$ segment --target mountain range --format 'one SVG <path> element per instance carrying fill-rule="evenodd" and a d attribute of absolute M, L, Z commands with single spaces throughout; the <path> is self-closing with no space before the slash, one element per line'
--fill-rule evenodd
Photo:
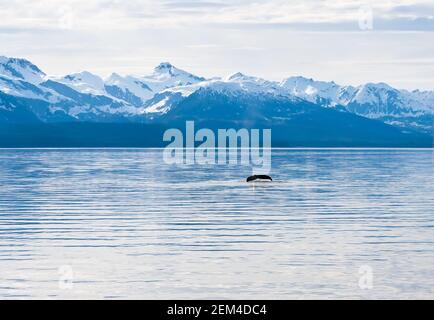
<path fill-rule="evenodd" d="M 434 105 L 434 91 L 399 90 L 384 83 L 369 83 L 358 86 L 344 86 L 331 82 L 319 81 L 299 76 L 273 81 L 246 75 L 238 72 L 226 78 L 204 78 L 179 69 L 167 62 L 159 63 L 150 75 L 137 76 L 113 74 L 104 79 L 87 71 L 57 77 L 47 75 L 38 67 L 26 59 L 0 57 L 0 146 L 162 146 L 162 131 L 169 127 L 181 127 L 186 120 L 196 120 L 199 126 L 214 128 L 273 128 L 273 146 L 413 146 L 432 147 Z"/>

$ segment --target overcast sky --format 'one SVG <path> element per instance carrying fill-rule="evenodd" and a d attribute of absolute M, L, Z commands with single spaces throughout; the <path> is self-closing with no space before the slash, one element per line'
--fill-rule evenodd
<path fill-rule="evenodd" d="M 63 74 L 86 70 L 105 76 L 113 72 L 124 74 L 148 74 L 160 61 L 168 61 L 178 67 L 202 76 L 224 76 L 240 71 L 244 73 L 275 80 L 294 75 L 301 75 L 321 80 L 333 80 L 341 84 L 358 84 L 368 82 L 386 82 L 399 88 L 434 90 L 434 0 L 361 1 L 333 0 L 284 0 L 207 0 L 203 1 L 185 0 L 72 0 L 68 1 L 50 0 L 0 0 L 0 55 L 28 58 L 48 74 Z"/>

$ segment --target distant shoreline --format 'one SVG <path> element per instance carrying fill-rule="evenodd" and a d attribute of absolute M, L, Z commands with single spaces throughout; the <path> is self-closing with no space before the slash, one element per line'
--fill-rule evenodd
<path fill-rule="evenodd" d="M 287 150 L 296 151 L 306 151 L 315 150 L 320 151 L 322 150 L 327 151 L 331 150 L 342 151 L 394 151 L 392 150 L 400 151 L 398 150 L 407 151 L 434 151 L 434 147 L 272 147 L 271 150 L 276 151 L 282 150 L 283 151 Z M 0 150 L 164 150 L 164 147 L 1 147 L 0 145 Z M 236 148 L 239 150 L 244 148 Z M 186 150 L 191 149 L 189 148 L 185 148 Z M 234 148 L 226 148 L 229 149 L 236 149 Z M 214 148 L 217 150 L 218 148 Z"/>
<path fill-rule="evenodd" d="M 23 123 L 19 124 L 0 124 L 0 148 L 164 148 L 170 143 L 163 140 L 163 133 L 169 128 L 179 128 L 183 130 L 184 124 L 179 125 L 175 123 L 163 124 L 115 123 L 64 123 L 32 124 Z M 271 146 L 275 149 L 284 148 L 294 149 L 299 148 L 388 148 L 433 148 L 433 135 L 414 132 L 404 133 L 393 127 L 377 122 L 384 131 L 377 130 L 371 131 L 367 130 L 347 131 L 343 128 L 336 128 L 332 126 L 320 126 L 318 130 L 313 130 L 316 126 L 305 127 L 301 125 L 272 126 Z M 207 121 L 197 126 L 199 128 L 209 128 L 214 131 L 220 128 L 238 128 L 232 123 L 227 123 Z M 264 125 L 258 125 L 257 128 L 264 128 Z"/>

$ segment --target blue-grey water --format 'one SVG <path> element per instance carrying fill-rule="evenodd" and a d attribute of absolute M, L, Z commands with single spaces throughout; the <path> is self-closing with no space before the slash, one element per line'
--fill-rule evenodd
<path fill-rule="evenodd" d="M 164 163 L 161 150 L 103 150 L 76 149 L 72 150 L 0 150 L 0 298 L 14 298 L 73 299 L 77 298 L 188 299 L 228 298 L 263 299 L 346 298 L 357 299 L 380 298 L 434 298 L 434 175 L 432 150 L 272 150 L 272 183 L 247 184 L 244 179 L 251 173 L 249 167 L 221 165 L 168 165 Z"/>

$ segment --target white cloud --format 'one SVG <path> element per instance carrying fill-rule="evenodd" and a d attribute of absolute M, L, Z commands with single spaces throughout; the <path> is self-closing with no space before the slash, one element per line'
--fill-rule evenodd
<path fill-rule="evenodd" d="M 210 23 L 221 24 L 238 24 L 243 23 L 266 24 L 294 24 L 301 28 L 311 23 L 345 23 L 357 21 L 359 8 L 363 6 L 371 6 L 376 19 L 405 19 L 414 20 L 418 18 L 433 19 L 434 4 L 424 0 L 405 0 L 377 2 L 366 0 L 357 1 L 349 0 L 301 0 L 285 1 L 281 0 L 267 1 L 191 1 L 182 1 L 178 0 L 166 1 L 146 1 L 130 0 L 126 1 L 110 0 L 72 0 L 68 1 L 48 0 L 12 0 L 0 5 L 0 13 L 2 17 L 0 27 L 60 28 L 67 21 L 68 26 L 74 26 L 75 29 L 92 31 L 97 30 L 127 30 L 147 27 L 162 28 L 185 26 L 197 26 Z"/>
<path fill-rule="evenodd" d="M 320 78 L 340 80 L 344 83 L 354 83 L 366 81 L 384 81 L 404 83 L 404 79 L 418 79 L 416 85 L 434 89 L 434 82 L 423 69 L 433 71 L 432 58 L 433 46 L 431 33 L 434 29 L 434 3 L 430 0 L 359 1 L 347 0 L 255 0 L 87 0 L 12 0 L 0 1 L 0 39 L 2 46 L 0 54 L 30 58 L 49 73 L 64 73 L 86 69 L 106 74 L 115 71 L 123 73 L 143 73 L 162 60 L 168 60 L 185 68 L 207 76 L 222 75 L 238 71 L 249 72 L 260 76 L 277 78 L 291 75 L 295 73 Z M 372 8 L 373 19 L 373 29 L 367 32 L 359 30 L 359 8 Z M 339 67 L 336 60 L 353 67 Z M 400 63 L 400 61 L 420 61 L 417 63 Z M 383 64 L 374 61 L 388 61 Z"/>

